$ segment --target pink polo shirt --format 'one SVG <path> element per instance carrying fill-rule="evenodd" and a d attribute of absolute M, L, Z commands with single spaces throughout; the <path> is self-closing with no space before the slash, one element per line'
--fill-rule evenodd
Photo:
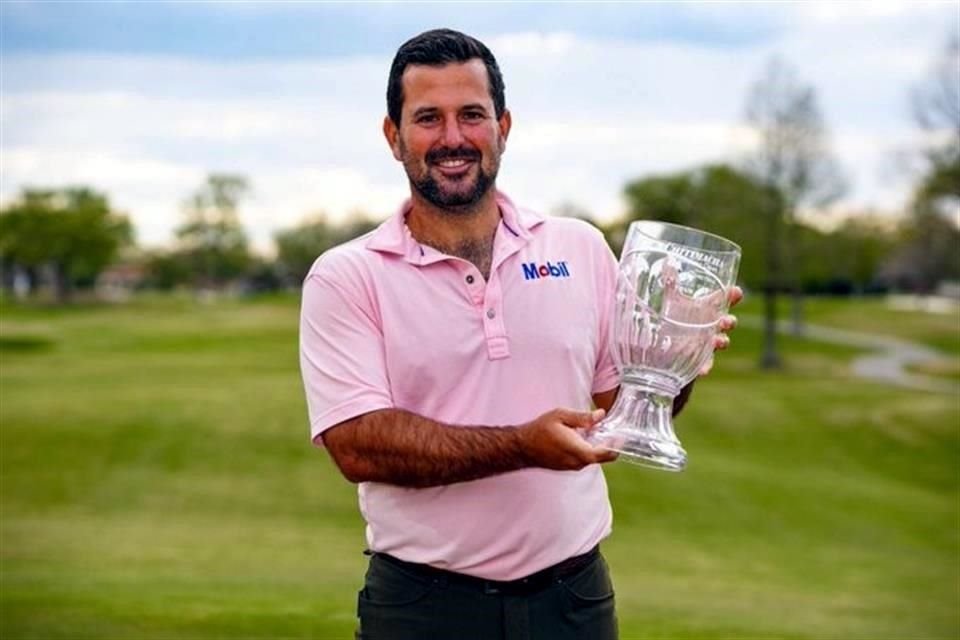
<path fill-rule="evenodd" d="M 620 381 L 606 345 L 616 277 L 616 261 L 598 230 L 578 219 L 542 216 L 514 205 L 504 194 L 496 194 L 502 218 L 496 233 L 490 279 L 485 282 L 474 265 L 417 243 L 403 223 L 409 202 L 373 232 L 326 252 L 315 262 L 304 283 L 301 318 L 301 361 L 313 441 L 322 447 L 322 432 L 343 421 L 377 409 L 400 408 L 452 425 L 518 425 L 556 407 L 589 410 L 592 394 L 614 388 Z M 588 550 L 611 532 L 611 511 L 604 476 L 598 464 L 576 472 L 526 469 L 473 481 L 417 490 L 369 481 L 358 485 L 369 548 L 407 560 L 489 579 L 514 580 Z"/>

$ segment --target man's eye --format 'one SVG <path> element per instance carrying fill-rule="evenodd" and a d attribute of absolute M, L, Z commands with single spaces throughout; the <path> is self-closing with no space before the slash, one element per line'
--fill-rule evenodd
<path fill-rule="evenodd" d="M 419 124 L 427 124 L 438 121 L 437 115 L 421 115 L 416 118 L 415 122 Z"/>
<path fill-rule="evenodd" d="M 464 119 L 471 120 L 479 120 L 484 117 L 482 113 L 478 112 L 466 112 L 463 116 Z"/>

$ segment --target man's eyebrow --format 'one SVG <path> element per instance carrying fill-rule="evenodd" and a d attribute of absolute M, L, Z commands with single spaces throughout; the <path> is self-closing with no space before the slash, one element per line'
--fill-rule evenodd
<path fill-rule="evenodd" d="M 423 106 L 414 110 L 414 111 L 411 115 L 412 119 L 422 115 L 435 113 L 439 111 L 439 107 L 429 106 Z M 472 110 L 479 110 L 484 112 L 488 111 L 485 105 L 481 103 L 471 103 L 462 106 L 459 111 Z"/>

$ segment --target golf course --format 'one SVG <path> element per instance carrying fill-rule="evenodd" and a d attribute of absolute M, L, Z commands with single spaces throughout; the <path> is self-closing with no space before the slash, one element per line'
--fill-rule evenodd
<path fill-rule="evenodd" d="M 290 295 L 202 303 L 189 296 L 144 296 L 119 305 L 93 304 L 60 308 L 0 302 L 0 581 L 0 638 L 15 639 L 352 639 L 356 600 L 366 560 L 355 487 L 341 477 L 325 452 L 311 445 L 298 363 L 298 296 Z M 687 470 L 677 475 L 616 462 L 605 467 L 615 514 L 614 533 L 602 546 L 613 572 L 622 638 L 761 639 L 956 639 L 960 634 L 960 393 L 917 390 L 855 377 L 851 364 L 864 349 L 783 335 L 778 343 L 786 366 L 776 373 L 758 370 L 763 331 L 744 321 L 675 424 L 690 458 Z M 892 310 L 880 299 L 809 300 L 808 322 L 832 328 L 888 336 L 936 349 L 944 358 L 911 371 L 960 385 L 960 315 Z M 757 318 L 761 311 L 759 296 L 749 297 L 735 312 Z"/>

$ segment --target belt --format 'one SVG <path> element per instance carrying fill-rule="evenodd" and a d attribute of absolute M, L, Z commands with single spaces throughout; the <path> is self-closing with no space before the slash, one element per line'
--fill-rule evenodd
<path fill-rule="evenodd" d="M 482 578 L 445 570 L 423 564 L 408 562 L 385 553 L 371 552 L 372 557 L 410 573 L 422 579 L 456 585 L 479 591 L 489 595 L 527 595 L 541 590 L 561 579 L 573 575 L 600 557 L 599 547 L 595 546 L 587 553 L 569 558 L 556 564 L 519 579 L 508 581 L 487 580 Z"/>

